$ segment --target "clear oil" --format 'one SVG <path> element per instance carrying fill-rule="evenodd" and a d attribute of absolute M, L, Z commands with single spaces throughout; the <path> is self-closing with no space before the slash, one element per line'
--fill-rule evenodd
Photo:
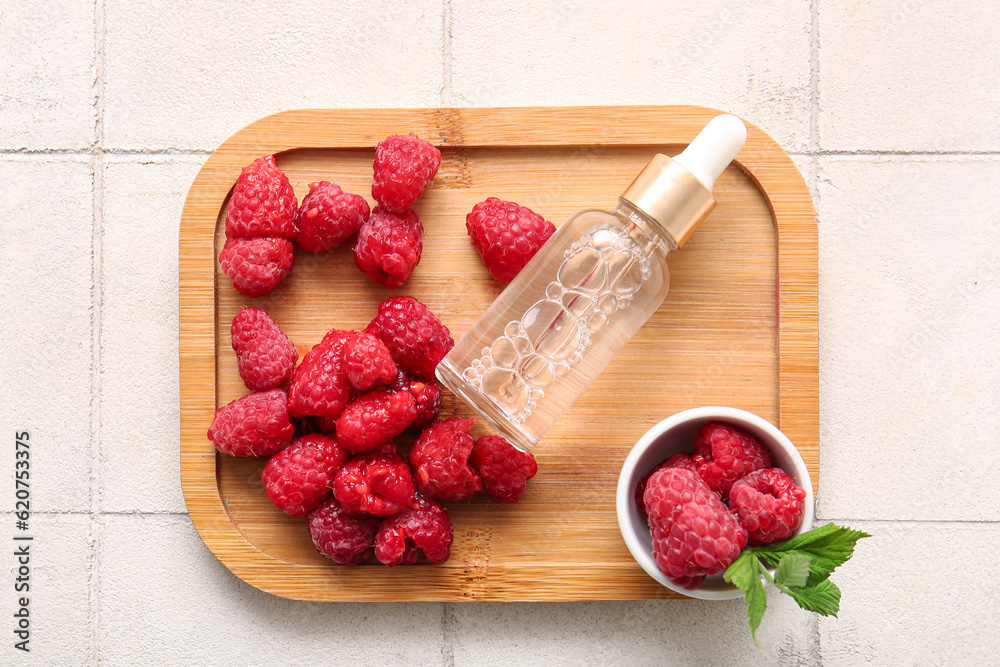
<path fill-rule="evenodd" d="M 677 247 L 672 238 L 655 222 L 622 201 L 614 213 L 598 210 L 583 210 L 565 222 L 437 367 L 437 376 L 444 385 L 467 401 L 514 445 L 529 451 L 585 390 L 661 304 L 670 285 L 666 254 Z"/>

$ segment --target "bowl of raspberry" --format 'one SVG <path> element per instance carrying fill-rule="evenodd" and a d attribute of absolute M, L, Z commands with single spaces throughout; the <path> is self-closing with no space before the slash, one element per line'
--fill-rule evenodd
<path fill-rule="evenodd" d="M 622 537 L 637 563 L 652 577 L 670 589 L 690 597 L 713 600 L 743 597 L 743 591 L 724 580 L 723 572 L 747 546 L 773 544 L 810 530 L 814 519 L 812 483 L 808 468 L 793 443 L 775 425 L 752 413 L 730 407 L 703 407 L 683 411 L 663 420 L 644 434 L 627 456 L 620 474 L 615 505 Z"/>

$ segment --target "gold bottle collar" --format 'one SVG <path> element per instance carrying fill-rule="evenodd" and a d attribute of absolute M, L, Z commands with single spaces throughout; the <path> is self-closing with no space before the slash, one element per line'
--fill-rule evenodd
<path fill-rule="evenodd" d="M 717 202 L 710 190 L 680 164 L 663 154 L 657 154 L 644 168 L 624 192 L 621 197 L 643 213 L 658 222 L 672 237 L 679 247 L 683 245 L 699 223 L 703 221 L 715 207 Z"/>

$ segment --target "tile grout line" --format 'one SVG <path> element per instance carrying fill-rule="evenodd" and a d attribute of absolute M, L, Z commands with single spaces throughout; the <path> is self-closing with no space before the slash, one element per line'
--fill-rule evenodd
<path fill-rule="evenodd" d="M 190 517 L 191 515 L 186 512 L 162 511 L 120 510 L 103 510 L 97 514 L 98 517 L 119 516 L 136 516 L 148 518 L 157 517 Z M 72 516 L 87 517 L 96 515 L 90 510 L 31 510 L 31 516 Z M 0 512 L 0 516 L 12 515 L 13 511 Z"/>
<path fill-rule="evenodd" d="M 831 150 L 818 150 L 805 153 L 793 151 L 788 151 L 788 155 L 806 157 L 810 156 L 822 157 L 898 157 L 933 158 L 937 157 L 946 158 L 951 157 L 990 158 L 994 159 L 1000 157 L 1000 152 L 996 151 L 978 150 L 930 151 L 877 150 L 869 149 L 843 150 Z"/>
<path fill-rule="evenodd" d="M 453 642 L 454 615 L 453 610 L 453 603 L 443 602 L 442 605 L 442 663 L 443 667 L 455 667 L 454 649 Z"/>
<path fill-rule="evenodd" d="M 810 112 L 810 149 L 811 157 L 810 161 L 809 188 L 812 196 L 814 209 L 818 209 L 819 201 L 819 186 L 820 182 L 819 163 L 820 144 L 819 135 L 819 78 L 820 70 L 819 43 L 819 0 L 810 0 L 810 91 L 811 95 Z M 818 655 L 818 640 L 813 647 Z M 818 623 L 816 635 L 818 637 Z"/>
<path fill-rule="evenodd" d="M 96 145 L 81 149 L 0 149 L 0 156 L 8 157 L 27 156 L 94 156 L 99 153 L 105 156 L 133 156 L 140 157 L 144 156 L 161 157 L 178 156 L 207 157 L 212 154 L 213 150 L 168 148 L 158 149 L 130 149 L 126 148 L 106 149 Z"/>
<path fill-rule="evenodd" d="M 92 664 L 99 666 L 102 660 L 101 652 L 99 535 L 100 501 L 100 461 L 102 417 L 101 406 L 102 352 L 103 262 L 103 230 L 105 157 L 103 148 L 104 140 L 105 25 L 104 0 L 95 0 L 94 63 L 95 137 L 92 151 L 94 168 L 93 190 L 94 208 L 94 238 L 93 242 L 94 274 L 94 348 L 93 352 L 94 372 L 93 419 L 95 426 L 92 450 L 91 493 L 90 590 L 91 629 L 93 634 L 92 653 Z"/>
<path fill-rule="evenodd" d="M 451 45 L 452 13 L 451 0 L 443 0 L 442 25 L 442 74 L 441 103 L 443 107 L 448 107 L 452 105 L 452 83 L 451 60 Z"/>
<path fill-rule="evenodd" d="M 810 109 L 810 153 L 814 155 L 819 154 L 819 131 L 818 124 L 819 100 L 819 0 L 810 0 L 810 94 L 811 98 Z"/>

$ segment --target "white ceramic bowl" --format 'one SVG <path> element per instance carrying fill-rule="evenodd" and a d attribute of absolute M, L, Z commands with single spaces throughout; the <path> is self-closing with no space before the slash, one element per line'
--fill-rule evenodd
<path fill-rule="evenodd" d="M 784 470 L 806 491 L 805 508 L 801 524 L 796 534 L 810 530 L 814 519 L 814 499 L 810 474 L 801 456 L 793 444 L 780 430 L 759 416 L 742 410 L 726 407 L 701 407 L 680 412 L 662 421 L 645 433 L 629 453 L 623 465 L 619 479 L 616 502 L 618 522 L 623 539 L 638 564 L 652 577 L 665 586 L 681 594 L 700 599 L 717 600 L 741 597 L 743 591 L 724 581 L 722 574 L 706 577 L 700 587 L 694 590 L 686 590 L 672 583 L 658 567 L 652 554 L 652 542 L 647 522 L 635 504 L 635 494 L 639 481 L 662 461 L 677 452 L 691 452 L 695 433 L 701 426 L 713 422 L 724 422 L 740 427 L 755 436 L 772 454 L 775 466 Z"/>

